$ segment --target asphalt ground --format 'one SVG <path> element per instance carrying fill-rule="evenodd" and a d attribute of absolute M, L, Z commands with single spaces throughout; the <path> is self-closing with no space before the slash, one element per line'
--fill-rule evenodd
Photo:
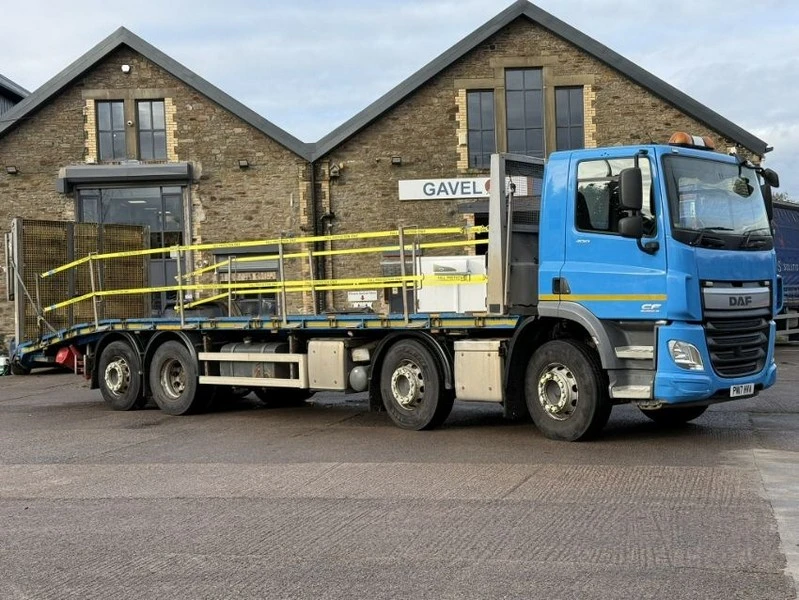
<path fill-rule="evenodd" d="M 657 427 L 632 406 L 616 407 L 601 440 L 573 444 L 548 441 L 529 423 L 508 423 L 495 405 L 458 403 L 442 429 L 417 433 L 394 428 L 385 413 L 368 413 L 364 396 L 317 395 L 303 408 L 266 408 L 252 396 L 205 415 L 172 418 L 154 409 L 114 413 L 75 375 L 49 372 L 0 379 L 0 599 L 413 598 L 782 599 L 795 598 L 799 576 L 799 347 L 779 347 L 779 384 L 756 398 L 714 406 L 693 424 L 676 430 Z"/>

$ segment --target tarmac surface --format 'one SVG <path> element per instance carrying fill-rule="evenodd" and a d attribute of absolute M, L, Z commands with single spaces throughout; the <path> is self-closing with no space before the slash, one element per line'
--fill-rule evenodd
<path fill-rule="evenodd" d="M 796 599 L 799 563 L 799 347 L 780 346 L 778 385 L 755 398 L 714 406 L 693 424 L 673 430 L 656 426 L 631 406 L 616 407 L 602 439 L 572 444 L 547 440 L 529 423 L 506 423 L 495 405 L 458 403 L 442 429 L 416 433 L 395 428 L 385 413 L 368 413 L 364 396 L 318 394 L 303 408 L 266 408 L 252 396 L 210 414 L 175 418 L 153 409 L 113 413 L 79 377 L 59 372 L 0 378 L 0 599 L 396 598 L 763 599 Z"/>

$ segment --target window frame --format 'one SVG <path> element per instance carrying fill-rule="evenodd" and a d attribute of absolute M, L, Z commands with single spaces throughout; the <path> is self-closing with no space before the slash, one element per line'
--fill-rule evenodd
<path fill-rule="evenodd" d="M 555 100 L 554 107 L 554 125 L 555 151 L 581 149 L 585 148 L 585 109 L 584 111 L 585 94 L 583 85 L 572 85 L 568 86 L 555 86 L 554 91 Z M 572 92 L 579 91 L 579 123 L 575 125 L 572 121 Z M 558 109 L 559 103 L 559 93 L 567 92 L 567 115 L 565 115 L 566 125 L 560 125 L 562 115 Z M 569 142 L 567 147 L 562 147 L 560 143 L 560 132 L 565 129 L 568 133 Z M 573 130 L 579 130 L 579 146 L 573 145 Z"/>
<path fill-rule="evenodd" d="M 125 115 L 125 103 L 124 99 L 111 99 L 107 100 L 95 100 L 95 113 L 97 144 L 97 158 L 99 162 L 112 162 L 125 160 L 128 158 L 126 122 Z M 109 106 L 109 115 L 110 129 L 102 129 L 101 107 Z M 114 105 L 121 105 L 122 111 L 121 110 L 122 121 L 119 128 L 115 128 L 114 109 Z M 110 135 L 110 142 L 111 156 L 103 156 L 103 142 L 102 140 L 104 135 Z M 123 154 L 117 157 L 117 150 L 115 141 L 115 134 L 121 134 Z"/>
<path fill-rule="evenodd" d="M 545 75 L 543 67 L 514 67 L 504 69 L 505 119 L 506 148 L 508 152 L 543 158 L 547 156 L 546 123 L 546 112 Z M 521 109 L 522 117 L 522 127 L 512 126 L 512 111 L 510 110 L 511 98 L 521 91 L 522 99 Z M 509 81 L 509 74 L 522 73 L 522 84 L 521 88 L 512 87 Z M 511 145 L 511 133 L 522 132 L 524 143 L 522 148 Z M 541 87 L 527 87 L 527 73 L 535 73 Z M 530 138 L 531 133 L 540 138 L 541 152 L 531 150 L 532 146 Z M 528 103 L 528 95 L 540 104 L 540 114 L 537 120 L 534 111 L 536 105 Z"/>
<path fill-rule="evenodd" d="M 137 152 L 139 160 L 148 161 L 168 161 L 167 142 L 166 111 L 166 104 L 164 99 L 137 99 L 134 101 L 137 127 Z M 162 108 L 163 128 L 155 128 L 155 117 L 154 104 L 159 102 Z M 149 105 L 148 117 L 149 119 L 149 128 L 142 127 L 141 108 L 145 105 Z M 150 136 L 149 145 L 150 155 L 146 157 L 144 153 L 145 143 L 143 138 L 146 134 Z M 156 133 L 163 133 L 163 146 L 156 147 Z M 157 156 L 156 149 L 163 150 L 163 156 Z"/>
<path fill-rule="evenodd" d="M 468 168 L 485 170 L 490 168 L 490 156 L 497 150 L 496 135 L 496 113 L 495 104 L 496 92 L 492 89 L 470 89 L 466 91 L 467 133 L 467 148 Z M 478 98 L 479 127 L 473 127 L 473 113 L 470 109 L 471 105 L 470 98 L 475 96 Z M 473 132 L 479 134 L 480 153 L 473 152 L 472 137 Z M 486 105 L 490 107 L 490 127 L 485 127 L 484 119 Z M 486 133 L 491 133 L 491 141 L 490 150 L 486 152 L 485 137 Z"/>

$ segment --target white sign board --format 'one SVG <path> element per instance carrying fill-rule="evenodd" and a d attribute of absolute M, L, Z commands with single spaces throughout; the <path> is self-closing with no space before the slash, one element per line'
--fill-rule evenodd
<path fill-rule="evenodd" d="M 358 308 L 370 308 L 372 304 L 377 301 L 378 295 L 376 290 L 361 290 L 359 291 L 348 291 L 347 294 L 348 303 L 352 306 Z"/>
<path fill-rule="evenodd" d="M 486 177 L 478 178 L 427 179 L 407 180 L 399 180 L 399 200 L 439 200 L 469 198 L 484 198 L 489 197 L 490 179 Z M 513 192 L 518 196 L 527 196 L 535 194 L 535 184 L 533 178 L 521 176 L 514 176 L 506 178 L 506 189 L 510 188 L 512 183 L 515 187 Z"/>
<path fill-rule="evenodd" d="M 399 180 L 399 200 L 436 200 L 462 198 L 477 198 L 489 196 L 489 178 L 481 178 L 422 179 L 414 180 Z"/>

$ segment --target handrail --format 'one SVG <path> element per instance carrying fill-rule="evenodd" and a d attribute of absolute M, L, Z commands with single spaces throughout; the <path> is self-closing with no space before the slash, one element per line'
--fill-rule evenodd
<path fill-rule="evenodd" d="M 234 242 L 197 244 L 177 246 L 166 248 L 153 248 L 141 250 L 118 252 L 93 255 L 92 260 L 103 260 L 126 257 L 143 256 L 162 253 L 166 250 L 172 250 L 181 252 L 196 251 L 204 251 L 224 249 L 233 249 L 267 245 L 292 244 L 300 244 L 331 241 L 349 241 L 354 240 L 398 236 L 398 230 L 383 231 L 315 236 L 280 238 Z M 482 233 L 486 233 L 488 228 L 483 226 L 465 227 L 455 227 L 410 229 L 405 232 L 409 235 L 434 235 Z M 89 261 L 87 256 L 42 273 L 40 277 L 45 278 L 81 265 Z"/>
<path fill-rule="evenodd" d="M 373 246 L 361 248 L 350 248 L 334 250 L 321 250 L 312 252 L 314 257 L 323 257 L 385 252 L 399 252 L 402 247 L 398 244 L 389 246 Z M 430 242 L 422 244 L 416 244 L 416 249 L 433 249 L 449 247 L 462 247 L 484 245 L 488 243 L 488 239 L 478 239 L 476 240 L 468 240 L 448 242 Z M 184 278 L 200 275 L 217 269 L 226 267 L 230 259 L 227 259 L 202 267 L 184 275 Z M 279 259 L 279 254 L 266 254 L 268 255 L 236 256 L 235 263 L 256 262 Z M 307 258 L 307 251 L 302 252 L 283 254 L 283 259 Z M 405 244 L 405 250 L 411 251 L 414 244 Z M 480 229 L 488 229 L 481 226 Z"/>
<path fill-rule="evenodd" d="M 408 251 L 413 257 L 418 250 L 473 247 L 487 243 L 487 239 L 474 239 L 475 234 L 488 232 L 488 227 L 483 226 L 421 228 L 417 227 L 401 228 L 396 230 L 300 237 L 284 237 L 265 240 L 198 244 L 90 255 L 52 269 L 40 275 L 42 279 L 80 266 L 88 262 L 92 265 L 104 260 L 170 253 L 182 257 L 186 252 L 242 248 L 267 245 L 278 245 L 279 253 L 230 257 L 185 274 L 179 268 L 176 285 L 107 290 L 97 289 L 93 284 L 91 292 L 55 303 L 41 309 L 42 315 L 85 301 L 98 302 L 102 297 L 169 292 L 175 292 L 181 295 L 176 307 L 182 315 L 184 310 L 224 298 L 230 302 L 233 297 L 265 293 L 277 293 L 281 299 L 281 311 L 285 313 L 286 293 L 357 290 L 366 287 L 381 288 L 429 286 L 484 283 L 487 276 L 480 274 L 451 274 L 441 273 L 421 275 L 415 272 L 398 276 L 287 280 L 282 276 L 278 280 L 232 281 L 232 264 L 269 260 L 278 260 L 282 274 L 284 262 L 293 258 L 308 262 L 310 258 L 376 253 L 397 252 L 403 257 Z M 284 252 L 283 245 L 336 241 L 367 240 L 393 236 L 400 238 L 398 243 L 388 245 L 308 251 L 307 247 L 298 252 Z M 413 236 L 417 239 L 423 235 L 467 234 L 473 239 L 406 243 L 401 240 L 406 236 Z M 197 276 L 213 271 L 218 274 L 221 268 L 227 270 L 228 282 L 222 282 L 196 283 Z M 182 296 L 185 292 L 211 292 L 210 296 L 197 298 L 185 303 Z"/>

